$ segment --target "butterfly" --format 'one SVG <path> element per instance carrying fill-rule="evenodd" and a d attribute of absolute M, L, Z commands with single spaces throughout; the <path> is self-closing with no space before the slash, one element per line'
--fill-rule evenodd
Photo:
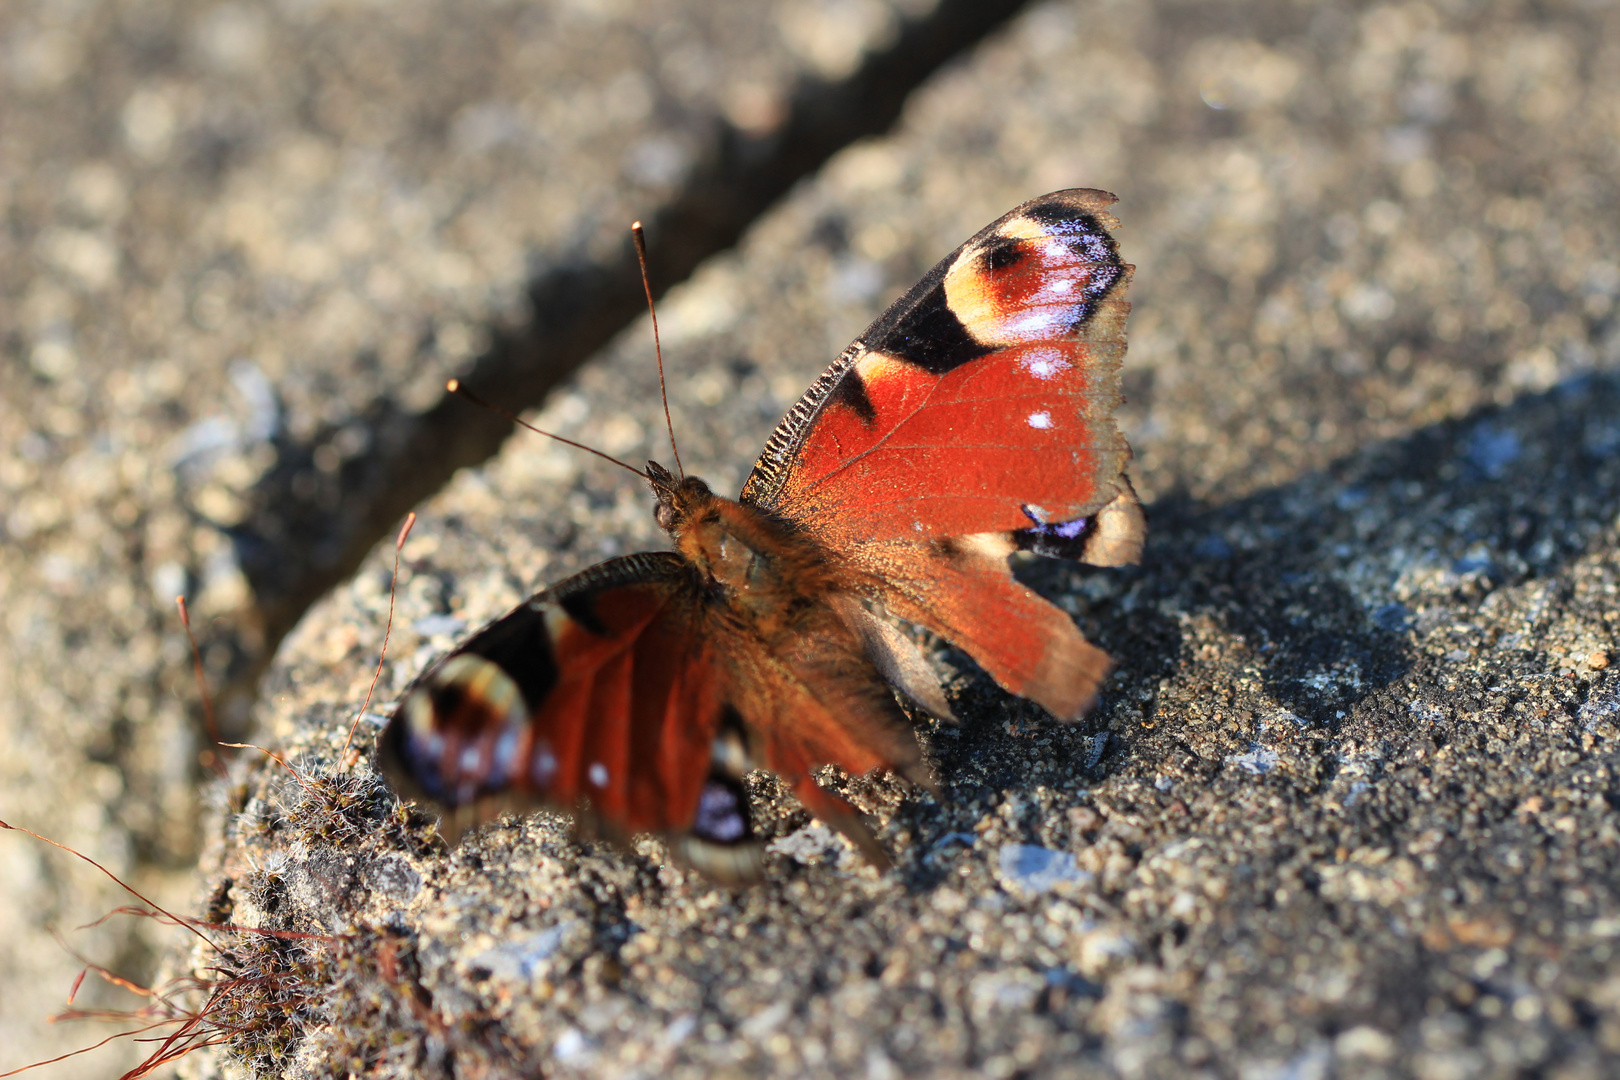
<path fill-rule="evenodd" d="M 661 834 L 675 857 L 723 884 L 757 880 L 765 858 L 742 784 L 751 768 L 774 772 L 809 812 L 838 829 L 875 865 L 889 861 L 851 805 L 817 784 L 812 771 L 833 764 L 856 776 L 887 768 L 929 789 L 933 786 L 899 696 L 933 717 L 954 720 L 941 677 L 904 626 L 921 627 L 965 652 L 1004 689 L 1070 721 L 1090 709 L 1111 664 L 1064 612 L 1014 580 L 1008 558 L 1019 550 L 1109 567 L 1138 561 L 1146 522 L 1125 470 L 1132 451 L 1115 424 L 1132 267 L 1119 259 L 1107 192 L 1076 189 L 1049 194 L 1021 205 L 968 239 L 891 306 L 818 377 L 775 429 L 736 500 L 715 494 L 703 480 L 647 463 L 655 516 L 674 549 L 615 557 L 553 585 L 477 632 L 408 687 L 379 740 L 380 762 L 398 793 L 439 806 L 448 833 L 512 808 L 549 807 L 573 812 L 580 831 L 622 842 L 635 834 Z"/>

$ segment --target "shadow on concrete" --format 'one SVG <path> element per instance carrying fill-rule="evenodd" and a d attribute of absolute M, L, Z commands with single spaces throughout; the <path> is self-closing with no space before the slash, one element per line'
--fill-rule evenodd
<path fill-rule="evenodd" d="M 1077 726 L 1059 727 L 1032 705 L 1005 697 L 980 673 L 961 694 L 966 714 L 994 717 L 931 737 L 947 792 L 944 812 L 921 805 L 907 817 L 924 853 L 973 823 L 962 816 L 1011 792 L 1033 804 L 1042 784 L 1065 788 L 1123 775 L 1151 781 L 1168 770 L 1210 781 L 1245 769 L 1244 753 L 1274 746 L 1315 761 L 1289 779 L 1303 799 L 1316 798 L 1335 776 L 1334 740 L 1351 715 L 1396 746 L 1420 736 L 1405 703 L 1380 700 L 1407 676 L 1440 683 L 1430 659 L 1453 632 L 1463 633 L 1448 661 L 1475 660 L 1502 680 L 1539 674 L 1549 662 L 1529 635 L 1480 633 L 1500 589 L 1546 581 L 1565 608 L 1571 601 L 1559 577 L 1616 523 L 1620 501 L 1620 374 L 1594 373 L 1376 445 L 1290 483 L 1216 506 L 1171 494 L 1149 507 L 1150 539 L 1141 568 L 1082 571 L 1046 560 L 1023 567 L 1019 576 L 1047 595 L 1096 593 L 1080 619 L 1089 637 L 1110 650 L 1119 666 L 1099 708 Z M 912 869 L 911 887 L 931 888 L 944 874 L 925 863 Z M 1212 719 L 1220 737 L 1199 734 Z M 1266 758 L 1247 762 L 1251 775 Z"/>

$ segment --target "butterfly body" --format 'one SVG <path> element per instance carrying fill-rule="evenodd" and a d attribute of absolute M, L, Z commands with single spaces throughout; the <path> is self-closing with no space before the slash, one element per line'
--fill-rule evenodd
<path fill-rule="evenodd" d="M 648 464 L 657 503 L 654 516 L 670 535 L 675 549 L 694 569 L 712 596 L 719 614 L 734 613 L 737 632 L 748 632 L 766 642 L 778 642 L 815 614 L 817 599 L 838 587 L 835 570 L 825 549 L 792 530 L 786 524 L 754 508 L 714 494 L 700 478 L 688 477 L 678 481 L 654 461 Z"/>
<path fill-rule="evenodd" d="M 1112 566 L 1137 560 L 1144 525 L 1124 469 L 1130 450 L 1113 423 L 1129 273 L 1113 247 L 1104 193 L 1071 190 L 1031 201 L 985 229 L 941 263 L 856 340 L 789 411 L 736 500 L 715 494 L 703 481 L 648 463 L 656 517 L 675 550 L 610 559 L 541 593 L 471 638 L 409 689 L 381 741 L 383 763 L 399 790 L 442 806 L 452 830 L 511 806 L 547 805 L 573 811 L 585 829 L 620 840 L 640 831 L 665 834 L 677 856 L 722 881 L 752 880 L 762 865 L 741 782 L 749 768 L 774 771 L 811 812 L 840 829 L 876 864 L 887 861 L 851 807 L 816 784 L 811 771 L 830 763 L 858 775 L 885 768 L 932 786 L 896 692 L 927 713 L 953 720 L 940 677 L 900 623 L 919 625 L 963 649 L 1005 688 L 1071 720 L 1089 708 L 1110 663 L 1064 613 L 1013 579 L 1007 558 L 1020 549 Z"/>

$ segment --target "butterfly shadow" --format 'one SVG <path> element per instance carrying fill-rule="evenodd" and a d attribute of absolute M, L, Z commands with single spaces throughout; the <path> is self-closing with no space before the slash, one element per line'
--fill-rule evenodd
<path fill-rule="evenodd" d="M 1592 373 L 1364 448 L 1296 480 L 1218 505 L 1173 492 L 1148 506 L 1149 541 L 1140 567 L 1101 571 L 1038 559 L 1018 568 L 1021 581 L 1074 612 L 1088 637 L 1109 650 L 1118 665 L 1096 710 L 1074 726 L 1057 725 L 1029 703 L 1007 697 L 958 653 L 949 658 L 963 673 L 955 691 L 962 727 L 928 732 L 945 796 L 907 820 L 917 850 L 907 875 L 910 888 L 931 889 L 947 879 L 952 845 L 967 844 L 992 810 L 1025 842 L 1073 850 L 1088 820 L 1080 808 L 1108 781 L 1141 780 L 1169 798 L 1188 783 L 1237 782 L 1273 771 L 1288 772 L 1307 798 L 1332 779 L 1337 733 L 1357 711 L 1371 708 L 1425 656 L 1445 653 L 1446 637 L 1503 589 L 1556 577 L 1615 521 L 1620 501 L 1620 374 Z M 1411 725 L 1392 713 L 1372 716 L 1373 726 L 1395 741 L 1406 737 Z M 1469 642 L 1448 655 L 1461 661 Z"/>

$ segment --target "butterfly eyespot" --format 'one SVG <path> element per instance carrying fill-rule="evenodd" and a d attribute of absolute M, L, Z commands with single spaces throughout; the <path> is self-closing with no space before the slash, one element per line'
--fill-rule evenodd
<path fill-rule="evenodd" d="M 1045 512 L 1039 506 L 1026 506 L 1022 509 L 1035 525 L 1029 531 L 1039 535 L 1067 539 L 1076 539 L 1086 530 L 1090 519 L 1083 517 L 1064 522 L 1050 523 L 1045 520 Z"/>
<path fill-rule="evenodd" d="M 1044 430 L 1052 428 L 1052 418 L 1050 413 L 1045 411 L 1038 411 L 1030 414 L 1027 418 L 1028 425 L 1032 428 Z"/>
<path fill-rule="evenodd" d="M 985 253 L 984 260 L 986 267 L 992 271 L 1004 270 L 1021 262 L 1027 254 L 1027 248 L 1023 241 L 1011 239 L 1004 239 L 996 242 Z"/>
<path fill-rule="evenodd" d="M 588 771 L 588 777 L 592 785 L 598 788 L 605 788 L 609 784 L 610 776 L 607 767 L 599 762 L 590 764 Z"/>
<path fill-rule="evenodd" d="M 403 722 L 393 743 L 396 766 L 409 785 L 418 789 L 430 798 L 443 799 L 447 790 L 441 769 L 448 743 L 445 736 L 436 726 L 434 705 L 427 694 L 414 694 L 407 698 L 401 712 Z"/>
<path fill-rule="evenodd" d="M 744 838 L 749 830 L 740 795 L 732 787 L 712 779 L 703 788 L 692 830 L 699 838 L 724 843 L 730 843 Z"/>
<path fill-rule="evenodd" d="M 442 736 L 435 729 L 436 706 L 430 694 L 418 694 L 408 695 L 401 710 L 409 738 L 423 744 L 437 739 L 442 745 Z"/>
<path fill-rule="evenodd" d="M 744 739 L 736 729 L 724 731 L 713 740 L 711 747 L 710 766 L 712 770 L 739 780 L 753 767 Z"/>
<path fill-rule="evenodd" d="M 1097 232 L 1078 231 L 1065 238 L 1065 244 L 1072 254 L 1093 263 L 1106 264 L 1111 260 L 1113 253 L 1107 237 Z M 1109 267 L 1102 271 L 1111 283 L 1116 273 Z"/>

